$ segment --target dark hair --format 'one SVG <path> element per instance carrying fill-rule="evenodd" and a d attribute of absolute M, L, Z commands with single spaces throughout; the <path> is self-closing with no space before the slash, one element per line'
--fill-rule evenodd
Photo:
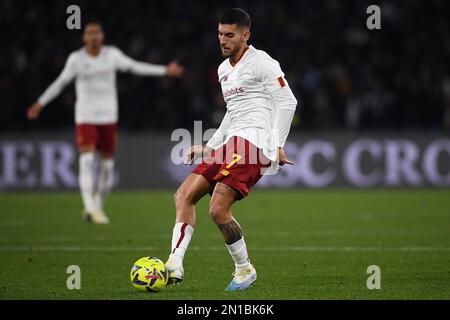
<path fill-rule="evenodd" d="M 220 18 L 220 23 L 223 24 L 237 24 L 238 26 L 250 28 L 251 24 L 251 20 L 250 16 L 247 12 L 242 9 L 238 8 L 232 8 L 223 12 Z"/>
<path fill-rule="evenodd" d="M 90 18 L 86 20 L 85 21 L 84 26 L 84 30 L 87 26 L 92 25 L 97 25 L 101 27 L 103 30 L 103 26 L 99 19 L 94 18 Z"/>

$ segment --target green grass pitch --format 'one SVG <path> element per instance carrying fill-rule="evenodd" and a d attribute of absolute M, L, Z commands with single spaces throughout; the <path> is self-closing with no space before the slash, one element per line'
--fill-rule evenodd
<path fill-rule="evenodd" d="M 185 282 L 178 286 L 170 286 L 158 293 L 143 293 L 133 289 L 129 279 L 131 264 L 140 257 L 151 255 L 166 259 L 170 249 L 171 233 L 174 221 L 174 210 L 171 191 L 127 192 L 114 192 L 105 206 L 112 222 L 109 226 L 88 225 L 80 219 L 81 201 L 78 192 L 0 194 L 0 299 L 450 299 L 450 193 L 446 190 L 321 190 L 265 191 L 255 190 L 249 197 L 236 205 L 234 213 L 244 230 L 251 260 L 258 272 L 258 279 L 254 286 L 244 292 L 223 292 L 232 277 L 233 263 L 225 248 L 222 237 L 207 214 L 208 196 L 197 205 L 197 227 L 185 259 Z M 68 290 L 66 267 L 77 264 L 81 269 L 81 290 Z M 378 265 L 381 270 L 381 290 L 369 290 L 366 285 L 368 265 Z"/>

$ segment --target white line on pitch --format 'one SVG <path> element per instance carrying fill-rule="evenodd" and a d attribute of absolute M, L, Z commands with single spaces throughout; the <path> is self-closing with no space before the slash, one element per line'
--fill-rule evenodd
<path fill-rule="evenodd" d="M 377 231 L 371 231 L 355 230 L 351 231 L 339 230 L 321 230 L 313 231 L 309 230 L 296 234 L 285 231 L 271 233 L 272 236 L 277 237 L 297 237 L 302 236 L 306 237 L 315 236 L 319 237 L 332 236 L 350 236 L 354 235 L 371 236 L 396 235 L 419 235 L 423 236 L 428 235 L 433 235 L 448 234 L 448 231 L 440 230 L 423 230 L 413 231 L 407 230 Z M 170 239 L 172 234 L 161 235 L 159 234 L 155 235 L 147 234 L 145 235 L 135 235 L 127 237 L 121 236 L 117 237 L 97 235 L 69 236 L 65 235 L 22 237 L 0 237 L 0 243 L 24 241 L 34 241 L 69 242 L 73 241 L 76 242 L 89 240 L 90 241 L 112 241 L 116 240 L 123 241 L 136 241 L 150 239 Z M 214 235 L 196 235 L 196 238 L 219 239 L 220 235 Z M 248 238 L 266 237 L 267 233 L 249 233 Z"/>
<path fill-rule="evenodd" d="M 251 247 L 251 251 L 261 251 L 268 252 L 283 251 L 287 252 L 302 251 L 318 252 L 327 251 L 356 252 L 413 252 L 446 252 L 450 251 L 450 247 L 415 246 L 401 247 L 368 247 L 346 246 L 290 246 L 282 247 L 278 246 L 276 247 Z M 89 246 L 85 247 L 79 246 L 0 246 L 0 251 L 7 252 L 43 251 L 48 252 L 54 251 L 67 252 L 84 252 L 88 251 L 101 252 L 125 252 L 148 251 L 163 250 L 168 248 L 145 246 Z M 199 246 L 192 246 L 187 250 L 196 251 L 221 251 L 225 250 L 225 246 L 207 246 L 203 247 Z"/>

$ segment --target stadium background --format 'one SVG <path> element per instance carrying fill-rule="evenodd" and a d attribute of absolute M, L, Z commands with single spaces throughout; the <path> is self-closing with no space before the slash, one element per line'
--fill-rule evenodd
<path fill-rule="evenodd" d="M 397 174 L 399 182 L 390 183 L 388 177 L 366 184 L 370 186 L 450 186 L 449 165 L 450 143 L 446 140 L 450 127 L 450 68 L 448 58 L 450 44 L 448 38 L 449 24 L 445 14 L 449 9 L 446 1 L 382 1 L 382 30 L 369 30 L 365 27 L 369 2 L 365 1 L 175 1 L 131 1 L 126 4 L 114 1 L 79 1 L 83 22 L 93 18 L 103 21 L 107 43 L 116 45 L 133 58 L 160 64 L 176 59 L 187 67 L 186 76 L 180 80 L 154 78 L 120 74 L 118 78 L 121 141 L 119 145 L 118 167 L 123 178 L 118 180 L 118 187 L 129 188 L 175 187 L 179 180 L 168 175 L 152 179 L 150 171 L 156 166 L 163 172 L 176 170 L 167 166 L 165 156 L 161 155 L 156 163 L 138 168 L 132 165 L 134 151 L 119 152 L 131 144 L 147 159 L 161 140 L 174 147 L 169 135 L 178 127 L 192 131 L 194 120 L 202 120 L 203 129 L 218 127 L 225 110 L 217 79 L 216 70 L 221 61 L 216 34 L 217 19 L 222 9 L 232 6 L 242 6 L 252 13 L 253 22 L 251 43 L 257 48 L 262 48 L 279 60 L 299 102 L 291 133 L 290 140 L 298 150 L 313 139 L 333 146 L 343 144 L 335 139 L 336 133 L 344 135 L 348 145 L 369 135 L 382 150 L 374 154 L 367 144 L 360 152 L 360 172 L 366 176 L 380 169 L 382 175 Z M 74 89 L 72 85 L 44 110 L 39 121 L 31 122 L 26 119 L 25 110 L 59 74 L 69 53 L 81 46 L 81 31 L 66 29 L 68 1 L 2 1 L 0 16 L 2 43 L 0 59 L 0 103 L 2 110 L 0 121 L 1 149 L 0 190 L 13 190 L 43 188 L 62 189 L 75 187 L 76 183 L 65 183 L 61 172 L 44 173 L 45 161 L 60 157 L 64 150 L 56 148 L 52 154 L 45 153 L 39 144 L 23 144 L 27 139 L 45 133 L 39 141 L 71 145 L 73 154 L 73 123 Z M 312 156 L 314 175 L 321 174 L 329 166 L 333 172 L 342 170 L 339 163 L 328 163 L 321 144 Z M 428 147 L 433 148 L 433 141 L 439 145 L 429 161 L 436 179 L 424 177 L 410 180 L 409 176 L 420 175 Z M 74 156 L 71 163 L 61 164 L 60 168 L 75 175 L 77 163 Z M 301 176 L 301 159 L 295 170 L 299 172 L 298 183 L 285 186 L 309 186 Z M 49 174 L 54 175 L 52 184 L 42 180 Z M 332 158 L 342 158 L 341 149 L 347 149 L 345 144 Z M 397 173 L 389 173 L 388 158 Z M 336 186 L 352 186 L 356 184 L 343 181 Z M 127 168 L 143 170 L 144 176 L 138 174 Z M 398 146 L 387 152 L 390 141 Z M 428 135 L 428 143 L 417 141 Z"/>
<path fill-rule="evenodd" d="M 173 130 L 182 127 L 192 132 L 194 120 L 202 120 L 204 129 L 217 127 L 225 111 L 216 74 L 221 58 L 216 35 L 217 20 L 222 9 L 237 6 L 248 10 L 253 20 L 251 44 L 278 59 L 299 102 L 286 149 L 297 165 L 282 170 L 280 176 L 263 178 L 259 187 L 269 187 L 268 191 L 256 191 L 238 205 L 239 220 L 246 231 L 253 260 L 261 277 L 256 289 L 233 297 L 220 292 L 231 272 L 221 237 L 207 216 L 207 198 L 199 204 L 199 228 L 186 261 L 188 278 L 182 290 L 169 289 L 154 298 L 171 299 L 219 298 L 228 299 L 333 299 L 340 298 L 449 299 L 449 256 L 450 116 L 450 42 L 449 2 L 443 0 L 421 1 L 297 0 L 287 1 L 193 1 L 177 0 L 155 1 L 27 1 L 1 0 L 0 5 L 0 240 L 0 299 L 46 298 L 144 299 L 133 291 L 126 276 L 133 259 L 149 254 L 165 257 L 173 220 L 172 192 L 191 168 L 171 164 L 168 157 L 176 141 L 170 141 Z M 107 44 L 114 44 L 135 59 L 164 64 L 175 58 L 187 68 L 186 76 L 179 80 L 118 75 L 120 130 L 116 188 L 105 207 L 112 220 L 111 227 L 86 226 L 80 219 L 81 202 L 77 187 L 77 155 L 74 145 L 73 121 L 74 89 L 72 84 L 42 112 L 39 121 L 29 122 L 24 112 L 60 72 L 69 53 L 81 46 L 81 31 L 66 29 L 67 7 L 72 4 L 80 5 L 83 20 L 95 18 L 103 22 Z M 65 266 L 75 263 L 81 265 L 86 279 L 80 292 L 65 289 Z M 367 265 L 376 263 L 383 268 L 383 290 L 370 291 L 365 287 Z M 381 30 L 366 29 L 367 7 L 373 3 L 381 6 Z M 20 271 L 24 265 L 35 277 L 25 279 Z M 283 272 L 273 267 L 270 261 L 284 261 Z M 103 274 L 105 262 L 110 272 Z"/>

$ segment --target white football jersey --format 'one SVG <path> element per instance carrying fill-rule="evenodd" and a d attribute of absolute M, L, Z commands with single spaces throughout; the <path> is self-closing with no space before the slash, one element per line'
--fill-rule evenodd
<path fill-rule="evenodd" d="M 162 76 L 166 71 L 166 67 L 135 61 L 122 53 L 117 47 L 104 45 L 102 48 L 100 54 L 96 56 L 92 56 L 87 53 L 84 47 L 70 54 L 66 62 L 64 69 L 57 79 L 52 83 L 39 99 L 39 101 L 42 105 L 46 105 L 60 93 L 65 86 L 75 79 L 76 98 L 75 111 L 75 122 L 78 124 L 110 124 L 118 122 L 118 102 L 116 84 L 116 71 L 129 71 L 136 74 Z"/>
<path fill-rule="evenodd" d="M 280 137 L 277 125 L 277 107 L 271 94 L 275 91 L 284 87 L 288 88 L 288 84 L 278 62 L 272 58 L 265 52 L 249 46 L 237 64 L 233 67 L 228 59 L 221 63 L 218 69 L 218 76 L 227 110 L 226 114 L 219 129 L 207 144 L 211 148 L 216 149 L 227 142 L 232 136 L 239 136 L 249 141 L 261 149 L 266 157 L 273 161 L 277 159 L 279 146 L 283 146 L 284 142 L 280 144 Z M 296 101 L 294 97 L 293 110 L 295 110 Z"/>

